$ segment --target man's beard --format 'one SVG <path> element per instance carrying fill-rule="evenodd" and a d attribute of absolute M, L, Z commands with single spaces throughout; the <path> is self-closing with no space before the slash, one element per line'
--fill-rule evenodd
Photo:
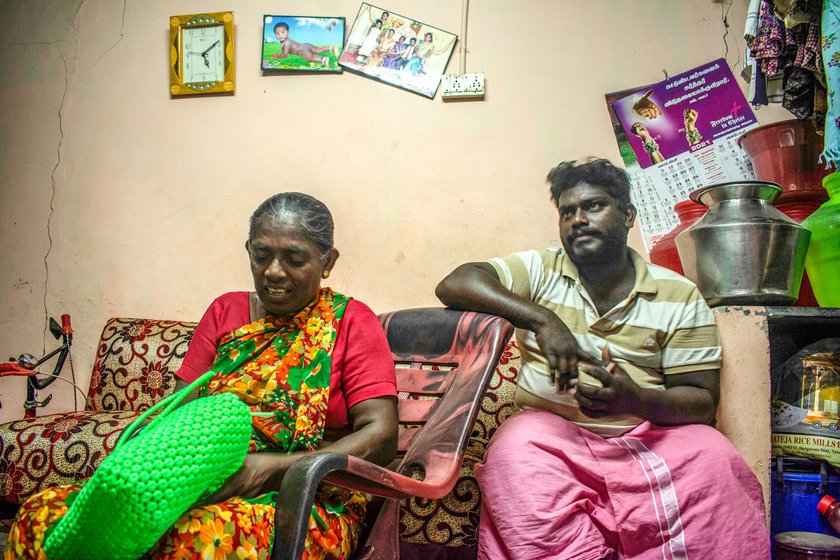
<path fill-rule="evenodd" d="M 626 246 L 627 235 L 626 232 L 622 235 L 617 232 L 612 232 L 606 235 L 602 232 L 585 228 L 576 233 L 570 240 L 568 247 L 564 242 L 564 248 L 574 264 L 580 269 L 583 266 L 601 265 L 610 264 L 623 257 Z M 587 234 L 599 241 L 600 245 L 593 250 L 585 248 L 578 250 L 574 248 L 575 240 L 577 235 Z"/>

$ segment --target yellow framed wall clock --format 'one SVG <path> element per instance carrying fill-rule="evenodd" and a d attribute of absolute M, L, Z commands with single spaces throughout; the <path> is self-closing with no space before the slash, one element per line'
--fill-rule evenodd
<path fill-rule="evenodd" d="M 170 20 L 170 92 L 172 96 L 233 92 L 235 88 L 234 61 L 234 31 L 233 12 L 217 12 L 200 14 L 172 16 Z"/>

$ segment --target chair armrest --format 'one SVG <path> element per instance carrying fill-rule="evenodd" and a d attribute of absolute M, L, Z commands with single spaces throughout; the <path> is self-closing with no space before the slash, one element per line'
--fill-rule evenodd
<path fill-rule="evenodd" d="M 294 463 L 284 476 L 275 504 L 275 529 L 271 560 L 296 560 L 302 556 L 313 501 L 320 482 L 326 474 L 334 470 L 346 468 L 348 456 L 335 453 L 324 453 L 305 457 Z"/>
<path fill-rule="evenodd" d="M 328 452 L 309 455 L 295 462 L 284 476 L 275 504 L 275 530 L 271 560 L 295 560 L 301 558 L 315 494 L 322 480 L 355 490 L 379 496 L 394 498 L 417 496 L 432 499 L 443 497 L 437 493 L 430 494 L 430 488 L 421 481 L 402 475 L 359 458 L 337 453 Z"/>

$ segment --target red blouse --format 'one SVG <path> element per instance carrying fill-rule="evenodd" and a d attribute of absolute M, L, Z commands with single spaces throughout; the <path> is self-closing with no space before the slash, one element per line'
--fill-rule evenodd
<path fill-rule="evenodd" d="M 343 428 L 349 424 L 348 411 L 354 405 L 364 400 L 386 396 L 397 396 L 394 365 L 384 332 L 377 317 L 369 307 L 357 300 L 351 299 L 347 304 L 344 316 L 339 324 L 336 342 L 333 350 L 328 408 L 326 419 L 326 429 L 333 430 Z M 249 292 L 230 292 L 219 297 L 211 304 L 196 327 L 183 363 L 175 375 L 187 382 L 191 382 L 207 371 L 213 363 L 220 340 L 226 334 L 250 322 Z"/>

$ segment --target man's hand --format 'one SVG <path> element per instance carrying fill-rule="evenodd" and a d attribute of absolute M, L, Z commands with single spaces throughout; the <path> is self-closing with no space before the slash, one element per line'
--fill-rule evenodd
<path fill-rule="evenodd" d="M 534 331 L 537 344 L 542 352 L 546 357 L 548 362 L 551 382 L 556 386 L 558 391 L 564 391 L 571 381 L 577 378 L 578 363 L 582 353 L 574 336 L 565 324 L 552 313 L 551 316 L 555 318 Z"/>
<path fill-rule="evenodd" d="M 613 361 L 607 346 L 605 346 L 602 355 L 602 365 L 586 362 L 580 364 L 581 371 L 592 376 L 601 382 L 604 387 L 600 387 L 582 382 L 578 383 L 576 387 L 575 397 L 579 402 L 581 411 L 586 415 L 592 418 L 622 414 L 632 414 L 639 415 L 641 410 L 641 388 L 630 378 L 628 374 Z"/>
<path fill-rule="evenodd" d="M 653 90 L 648 90 L 645 94 L 634 102 L 633 109 L 638 114 L 649 120 L 655 119 L 663 114 L 661 108 L 653 101 L 649 98 L 653 94 Z"/>

